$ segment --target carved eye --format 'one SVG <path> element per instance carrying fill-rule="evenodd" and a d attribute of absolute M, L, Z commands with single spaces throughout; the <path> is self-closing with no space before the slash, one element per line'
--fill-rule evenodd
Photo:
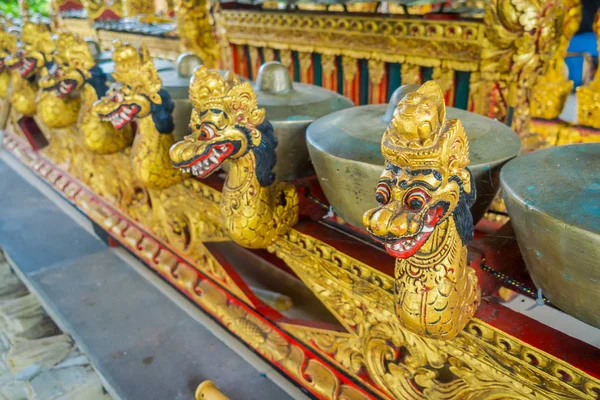
<path fill-rule="evenodd" d="M 212 139 L 215 135 L 215 131 L 214 130 L 210 125 L 204 124 L 201 128 L 199 135 L 199 139 L 202 140 L 208 140 Z"/>
<path fill-rule="evenodd" d="M 113 101 L 117 103 L 120 103 L 124 101 L 124 99 L 123 95 L 119 92 L 118 91 L 114 93 L 113 97 Z"/>
<path fill-rule="evenodd" d="M 377 188 L 375 196 L 376 200 L 378 203 L 383 205 L 388 203 L 390 199 L 391 195 L 390 187 L 389 187 L 387 183 L 383 182 L 377 186 Z"/>
<path fill-rule="evenodd" d="M 430 197 L 423 191 L 419 189 L 416 189 L 407 194 L 405 201 L 407 208 L 413 211 L 420 211 L 427 202 L 429 201 Z"/>

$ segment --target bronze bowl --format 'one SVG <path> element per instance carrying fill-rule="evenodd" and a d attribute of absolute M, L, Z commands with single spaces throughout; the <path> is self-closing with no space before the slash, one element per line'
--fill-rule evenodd
<path fill-rule="evenodd" d="M 176 142 L 182 140 L 189 132 L 189 123 L 192 109 L 192 105 L 189 99 L 189 83 L 194 70 L 198 66 L 202 64 L 201 58 L 191 52 L 181 53 L 175 62 L 159 59 L 154 59 L 153 61 L 161 79 L 163 88 L 168 92 L 175 104 L 175 108 L 173 112 L 173 117 L 175 125 L 175 129 L 173 133 Z M 114 61 L 99 63 L 100 68 L 108 75 L 114 71 Z M 112 76 L 109 76 L 112 81 Z"/>
<path fill-rule="evenodd" d="M 339 111 L 315 121 L 307 130 L 307 144 L 314 167 L 325 195 L 337 214 L 352 225 L 362 228 L 362 215 L 366 210 L 376 207 L 375 192 L 379 178 L 384 168 L 384 160 L 381 154 L 381 139 L 392 117 L 394 109 L 403 96 L 412 91 L 418 89 L 419 85 L 408 85 L 398 88 L 391 97 L 390 104 L 361 106 Z M 499 172 L 502 165 L 519 154 L 521 145 L 518 135 L 504 124 L 476 114 L 447 106 L 447 119 L 459 118 L 466 130 L 469 141 L 470 169 L 474 177 L 477 190 L 477 200 L 471 209 L 475 223 L 480 220 L 499 191 Z"/>
<path fill-rule="evenodd" d="M 306 144 L 306 129 L 315 120 L 336 111 L 352 107 L 353 103 L 348 99 L 332 91 L 313 85 L 292 82 L 288 69 L 278 62 L 269 62 L 262 65 L 259 70 L 254 88 L 257 97 L 258 105 L 266 110 L 266 116 L 273 126 L 278 142 L 276 151 L 277 157 L 277 163 L 274 169 L 277 178 L 284 180 L 291 180 L 314 174 Z"/>
<path fill-rule="evenodd" d="M 160 71 L 159 74 L 162 81 L 162 87 L 168 92 L 175 104 L 175 108 L 173 112 L 173 116 L 175 127 L 173 134 L 175 142 L 183 140 L 183 137 L 189 134 L 189 123 L 192 110 L 192 105 L 189 99 L 189 85 L 194 69 L 202 64 L 202 60 L 196 55 L 190 52 L 186 52 L 181 54 L 177 59 L 175 65 L 175 69 L 168 69 Z"/>
<path fill-rule="evenodd" d="M 600 329 L 600 143 L 588 143 L 548 148 L 530 153 L 509 162 L 502 170 L 500 178 L 504 198 L 525 263 L 534 283 L 550 301 L 562 310 Z"/>
<path fill-rule="evenodd" d="M 193 106 L 189 98 L 189 88 L 190 80 L 196 68 L 202 64 L 201 58 L 193 53 L 186 52 L 179 55 L 174 65 L 169 68 L 159 70 L 159 75 L 162 81 L 162 86 L 170 95 L 175 104 L 173 115 L 175 125 L 175 129 L 173 133 L 175 142 L 181 141 L 184 137 L 190 133 L 189 126 L 190 119 Z M 219 74 L 225 76 L 228 71 L 222 70 L 218 70 Z M 160 60 L 153 60 L 158 70 Z M 247 79 L 240 77 L 240 81 L 247 81 Z"/>
<path fill-rule="evenodd" d="M 102 72 L 108 75 L 108 82 L 114 82 L 114 78 L 112 76 L 115 66 L 114 62 L 110 59 L 111 60 L 106 60 L 106 54 L 102 54 L 103 59 L 98 61 L 98 65 Z M 156 69 L 159 73 L 165 71 L 172 70 L 176 70 L 176 65 L 173 61 L 161 59 L 153 59 L 154 64 Z"/>

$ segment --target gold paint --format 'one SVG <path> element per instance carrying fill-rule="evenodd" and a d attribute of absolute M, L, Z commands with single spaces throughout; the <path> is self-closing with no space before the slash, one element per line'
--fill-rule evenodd
<path fill-rule="evenodd" d="M 384 186 L 385 195 L 378 199 L 380 206 L 365 213 L 362 220 L 370 234 L 385 245 L 387 252 L 397 258 L 395 273 L 396 313 L 401 324 L 407 329 L 420 335 L 438 339 L 452 339 L 461 331 L 475 312 L 481 298 L 475 271 L 467 265 L 467 244 L 459 235 L 458 229 L 469 231 L 467 235 L 472 237 L 473 224 L 468 207 L 474 202 L 471 174 L 468 169 L 468 143 L 465 131 L 459 120 L 446 121 L 444 98 L 441 88 L 433 81 L 429 81 L 416 91 L 405 96 L 396 109 L 393 118 L 382 139 L 382 152 L 388 166 L 382 174 L 378 188 Z M 467 226 L 455 226 L 457 208 L 461 208 L 462 217 L 468 221 Z"/>
<path fill-rule="evenodd" d="M 433 70 L 432 78 L 440 87 L 445 95 L 451 92 L 449 97 L 451 100 L 445 104 L 451 106 L 454 98 L 455 75 L 453 70 L 445 68 L 440 68 L 436 67 Z"/>
<path fill-rule="evenodd" d="M 358 72 L 357 58 L 343 56 L 342 59 L 343 78 L 345 83 L 353 81 Z"/>
<path fill-rule="evenodd" d="M 154 2 L 150 2 L 145 0 L 114 0 L 109 2 L 94 0 L 82 0 L 88 14 L 88 18 L 94 20 L 101 16 L 104 12 L 109 10 L 115 13 L 120 18 L 130 18 L 135 17 L 141 14 L 150 15 L 154 15 L 155 11 L 154 6 Z"/>
<path fill-rule="evenodd" d="M 579 125 L 600 129 L 600 67 L 596 72 L 594 79 L 586 86 L 581 86 L 577 88 L 577 95 L 578 117 L 577 121 Z M 597 38 L 600 38 L 600 9 L 595 16 L 593 28 Z M 600 49 L 600 40 L 598 46 Z"/>
<path fill-rule="evenodd" d="M 330 369 L 314 359 L 308 359 L 299 346 L 291 343 L 279 332 L 275 330 L 252 314 L 248 313 L 243 307 L 229 301 L 223 293 L 217 290 L 206 281 L 202 281 L 197 284 L 194 299 L 204 308 L 213 315 L 230 331 L 241 339 L 269 361 L 277 363 L 285 372 L 289 374 L 298 382 L 318 394 L 320 398 L 333 399 L 367 399 L 364 395 L 340 382 Z"/>
<path fill-rule="evenodd" d="M 379 60 L 370 59 L 368 62 L 368 74 L 370 86 L 370 99 L 369 103 L 372 104 L 381 103 L 385 101 L 385 99 L 380 98 L 382 90 L 381 85 L 383 78 L 385 74 L 385 63 Z"/>
<path fill-rule="evenodd" d="M 251 76 L 256 77 L 258 72 L 258 70 L 261 64 L 260 56 L 258 47 L 252 46 L 248 46 L 249 63 L 249 67 L 251 75 Z"/>
<path fill-rule="evenodd" d="M 263 48 L 263 53 L 265 62 L 276 61 L 275 50 L 276 49 L 270 48 Z"/>
<path fill-rule="evenodd" d="M 402 85 L 415 84 L 421 84 L 421 78 L 420 67 L 416 65 L 406 64 L 401 64 L 401 75 Z"/>
<path fill-rule="evenodd" d="M 336 56 L 331 54 L 323 54 L 321 58 L 323 87 L 333 91 L 337 91 L 337 85 L 338 85 L 336 69 L 337 69 Z"/>
<path fill-rule="evenodd" d="M 298 2 L 297 5 L 298 9 L 304 11 L 326 11 L 327 9 L 327 5 L 325 4 L 321 4 L 309 2 Z"/>
<path fill-rule="evenodd" d="M 17 49 L 17 38 L 13 35 L 6 31 L 6 29 L 9 25 L 9 21 L 3 19 L 0 23 L 0 129 L 4 129 L 7 121 L 10 108 L 9 92 L 11 83 L 11 74 L 4 61 L 10 56 L 15 56 Z"/>
<path fill-rule="evenodd" d="M 531 135 L 525 138 L 529 141 L 523 145 L 527 145 L 527 147 L 535 149 L 543 148 L 553 146 L 578 143 L 591 143 L 600 142 L 600 133 L 596 130 L 570 124 L 566 122 L 558 120 L 554 121 L 537 120 L 533 119 L 531 126 Z"/>
<path fill-rule="evenodd" d="M 336 68 L 336 59 L 335 55 L 327 54 L 322 56 L 322 60 L 321 60 L 323 73 L 325 73 L 330 74 L 334 72 Z"/>
<path fill-rule="evenodd" d="M 242 246 L 250 248 L 265 248 L 297 222 L 298 216 L 298 198 L 294 186 L 283 182 L 273 183 L 272 169 L 274 162 L 275 139 L 271 125 L 265 119 L 265 110 L 258 108 L 255 94 L 249 82 L 242 83 L 230 72 L 225 79 L 216 72 L 200 66 L 195 72 L 190 85 L 190 98 L 194 107 L 191 120 L 192 134 L 171 148 L 170 153 L 173 164 L 202 178 L 211 174 L 226 160 L 230 162 L 230 169 L 224 184 L 220 207 L 224 225 L 231 239 Z"/>
<path fill-rule="evenodd" d="M 558 117 L 562 111 L 568 96 L 573 88 L 573 82 L 566 79 L 565 75 L 566 65 L 564 61 L 569 43 L 572 37 L 577 31 L 579 27 L 582 15 L 582 10 L 580 0 L 563 0 L 565 11 L 565 17 L 563 25 L 563 32 L 558 46 L 549 64 L 547 72 L 543 75 L 539 76 L 535 85 L 532 90 L 531 109 L 531 113 L 532 117 L 550 120 Z"/>
<path fill-rule="evenodd" d="M 185 50 L 190 51 L 199 56 L 205 65 L 210 68 L 217 68 L 220 60 L 220 48 L 217 42 L 214 31 L 214 21 L 210 13 L 210 8 L 211 2 L 207 0 L 177 0 L 175 6 L 179 35 Z"/>
<path fill-rule="evenodd" d="M 600 133 L 596 131 L 589 132 L 591 131 L 587 130 L 587 131 L 576 126 L 569 125 L 562 127 L 559 131 L 557 142 L 557 145 L 571 144 L 576 143 L 593 143 L 600 142 Z"/>
<path fill-rule="evenodd" d="M 12 106 L 19 113 L 26 116 L 33 116 L 36 111 L 36 97 L 38 90 L 37 82 L 35 79 L 36 75 L 43 76 L 47 74 L 46 65 L 52 61 L 52 54 L 55 50 L 55 45 L 50 32 L 46 26 L 40 23 L 35 23 L 28 21 L 24 23 L 21 33 L 22 54 L 9 56 L 4 61 L 6 65 L 11 69 L 13 78 L 13 85 L 10 94 L 10 101 Z"/>
<path fill-rule="evenodd" d="M 322 14 L 306 14 L 288 12 L 228 10 L 222 11 L 221 19 L 230 44 L 241 46 L 247 45 L 285 49 L 285 51 L 312 52 L 326 56 L 340 56 L 402 64 L 402 84 L 421 83 L 419 67 L 442 68 L 451 71 L 469 71 L 479 76 L 476 96 L 470 93 L 470 102 L 474 103 L 478 113 L 505 121 L 507 114 L 500 114 L 510 106 L 514 107 L 513 127 L 520 133 L 526 132 L 528 126 L 531 89 L 537 77 L 549 62 L 560 35 L 563 12 L 562 3 L 537 0 L 517 0 L 510 2 L 495 0 L 487 3 L 484 21 L 460 20 L 446 21 L 399 17 L 392 19 L 374 15 Z M 479 106 L 478 103 L 489 103 L 492 99 L 497 103 L 503 103 L 511 90 L 515 93 L 511 104 L 499 104 L 494 107 Z M 500 87 L 504 88 L 501 93 L 492 94 Z M 282 55 L 282 63 L 289 64 Z M 324 70 L 324 83 L 327 77 Z M 327 82 L 328 89 L 333 86 Z"/>
<path fill-rule="evenodd" d="M 372 86 L 378 86 L 381 82 L 384 76 L 385 72 L 385 64 L 381 61 L 370 59 L 368 63 L 369 80 Z"/>
<path fill-rule="evenodd" d="M 38 83 L 40 90 L 37 99 L 36 119 L 47 137 L 49 145 L 43 149 L 45 155 L 59 164 L 71 164 L 76 155 L 83 151 L 76 126 L 81 110 L 81 102 L 80 91 L 84 91 L 85 80 L 91 77 L 90 69 L 94 67 L 95 63 L 87 44 L 84 40 L 69 32 L 60 32 L 56 40 L 56 52 L 53 56 L 56 66 L 54 74 L 46 74 L 40 78 Z"/>
<path fill-rule="evenodd" d="M 80 119 L 80 128 L 82 132 L 84 145 L 91 152 L 98 154 L 115 154 L 120 152 L 130 146 L 133 140 L 133 133 L 130 123 L 119 129 L 114 128 L 110 122 L 102 121 L 96 112 L 92 110 L 93 104 L 98 100 L 96 92 L 90 85 L 87 85 L 82 93 L 82 100 L 85 104 Z M 115 64 L 114 78 L 118 83 L 120 79 L 125 79 L 132 78 L 130 70 L 137 68 L 141 68 L 142 62 L 138 55 L 136 59 L 137 50 L 130 46 L 123 46 L 121 42 L 116 42 L 112 58 Z M 147 80 L 153 78 L 147 75 L 148 66 L 146 66 L 146 76 L 139 75 Z M 144 57 L 149 57 L 146 53 Z M 140 86 L 145 86 L 142 82 Z"/>
<path fill-rule="evenodd" d="M 452 340 L 436 340 L 414 334 L 400 323 L 394 311 L 396 300 L 393 278 L 336 250 L 327 244 L 292 229 L 269 249 L 285 261 L 345 328 L 347 332 L 340 332 L 306 327 L 289 323 L 281 324 L 282 328 L 364 383 L 381 396 L 403 399 L 463 399 L 496 398 L 527 399 L 537 398 L 564 399 L 595 398 L 595 389 L 600 388 L 600 381 L 570 366 L 565 362 L 532 347 L 475 318 Z M 564 368 L 569 377 L 564 380 L 555 372 Z M 357 374 L 366 372 L 373 383 L 366 382 Z"/>
<path fill-rule="evenodd" d="M 116 128 L 124 122 L 128 124 L 134 117 L 138 122 L 138 130 L 131 149 L 104 157 L 107 161 L 119 164 L 119 175 L 105 177 L 112 182 L 111 186 L 122 192 L 129 191 L 131 186 L 135 188 L 133 194 L 116 198 L 118 204 L 131 215 L 191 258 L 198 256 L 196 249 L 198 240 L 224 240 L 225 235 L 220 226 L 218 207 L 212 202 L 204 206 L 206 195 L 192 184 L 183 182 L 190 177 L 172 166 L 169 156 L 169 149 L 174 143 L 172 132 L 162 132 L 158 130 L 152 115 L 152 108 L 162 106 L 162 98 L 159 93 L 162 83 L 146 47 L 142 46 L 139 51 L 133 47 L 116 42 L 114 56 L 115 64 L 114 78 L 120 83 L 111 89 L 104 97 L 95 103 L 92 112 L 102 119 L 112 120 Z M 172 111 L 172 104 L 165 104 L 168 113 Z M 120 115 L 119 119 L 114 120 L 114 115 Z M 192 202 L 195 206 L 187 207 Z"/>
<path fill-rule="evenodd" d="M 55 94 L 44 90 L 44 88 L 40 87 L 42 89 L 39 93 L 37 99 L 37 108 L 36 106 L 37 117 L 49 128 L 66 128 L 76 123 L 78 118 L 80 106 L 80 101 L 79 97 L 58 98 Z"/>
<path fill-rule="evenodd" d="M 135 198 L 135 184 L 126 189 L 116 184 L 118 177 L 127 173 L 119 168 L 119 164 L 97 154 L 104 152 L 117 152 L 126 146 L 113 144 L 123 137 L 130 143 L 132 139 L 131 127 L 127 126 L 118 131 L 108 123 L 100 121 L 91 111 L 92 105 L 97 99 L 96 91 L 92 85 L 84 80 L 91 77 L 91 69 L 96 65 L 86 43 L 82 38 L 70 33 L 62 32 L 57 39 L 57 50 L 55 57 L 59 72 L 53 76 L 44 76 L 40 81 L 44 101 L 40 104 L 42 115 L 48 115 L 42 119 L 51 125 L 55 124 L 52 119 L 53 113 L 51 105 L 58 105 L 62 111 L 71 106 L 71 110 L 78 112 L 72 125 L 63 128 L 45 129 L 49 136 L 49 146 L 44 149 L 44 154 L 56 162 L 66 162 L 71 173 L 98 193 L 118 204 L 120 198 Z M 61 87 L 67 94 L 61 99 Z M 106 171 L 105 175 L 98 171 Z M 72 106 L 79 103 L 79 107 Z"/>
<path fill-rule="evenodd" d="M 486 13 L 484 18 L 485 30 L 485 39 L 483 43 L 481 71 L 483 80 L 496 81 L 502 77 L 501 93 L 507 107 L 513 107 L 512 127 L 519 135 L 529 131 L 531 90 L 539 74 L 544 72 L 549 64 L 561 37 L 564 12 L 562 2 L 552 3 L 553 8 L 549 8 L 545 1 L 533 0 L 516 0 L 509 3 L 501 0 L 493 0 L 486 5 Z"/>
<path fill-rule="evenodd" d="M 600 388 L 600 381 L 562 361 L 496 329 L 478 319 L 472 319 L 456 338 L 444 341 L 421 337 L 405 329 L 399 322 L 394 312 L 395 299 L 393 278 L 338 251 L 334 248 L 309 236 L 292 229 L 268 249 L 283 259 L 327 307 L 347 330 L 343 332 L 304 327 L 290 323 L 282 323 L 280 327 L 320 354 L 325 361 L 338 366 L 379 395 L 397 398 L 432 399 L 442 398 L 455 399 L 503 398 L 520 399 L 545 398 L 552 399 L 595 399 Z M 344 384 L 319 361 L 306 358 L 305 353 L 278 330 L 262 321 L 252 311 L 237 304 L 206 280 L 202 280 L 167 251 L 159 250 L 126 221 L 119 217 L 109 208 L 94 200 L 73 182 L 64 189 L 80 208 L 106 229 L 114 233 L 122 241 L 128 240 L 140 247 L 131 250 L 187 294 L 198 304 L 213 315 L 230 331 L 268 360 L 276 364 L 303 386 L 315 391 L 320 397 L 328 399 L 366 399 L 370 396 Z M 4 147 L 42 176 L 48 177 L 53 168 L 24 146 L 20 147 L 10 132 L 4 136 Z M 203 263 L 199 262 L 196 266 L 202 271 Z M 365 373 L 370 381 L 363 379 Z"/>
<path fill-rule="evenodd" d="M 478 22 L 470 21 L 438 21 L 409 18 L 389 18 L 378 16 L 341 15 L 320 13 L 303 14 L 290 12 L 222 10 L 222 18 L 230 44 L 264 46 L 275 48 L 335 55 L 344 55 L 356 58 L 373 58 L 388 62 L 404 62 L 408 57 L 412 63 L 424 66 L 439 65 L 441 59 L 445 63 L 454 62 L 453 67 L 470 71 L 477 70 L 478 59 L 481 49 L 484 26 Z M 302 27 L 301 32 L 296 27 Z"/>
<path fill-rule="evenodd" d="M 313 54 L 310 52 L 299 52 L 298 54 L 300 69 L 300 81 L 304 83 L 312 83 L 312 77 L 309 73 L 310 69 L 312 66 L 312 60 Z"/>
<path fill-rule="evenodd" d="M 5 63 L 5 59 L 10 56 L 15 56 L 17 49 L 17 38 L 12 34 L 6 31 L 4 27 L 8 27 L 8 21 L 1 21 L 0 26 L 0 98 L 3 99 L 7 98 L 10 84 L 10 73 Z"/>
<path fill-rule="evenodd" d="M 98 30 L 97 33 L 99 43 L 102 49 L 109 50 L 112 48 L 112 43 L 116 40 L 138 47 L 143 43 L 146 45 L 152 57 L 160 58 L 175 61 L 181 53 L 180 45 L 173 37 L 158 37 L 126 32 L 119 32 L 107 30 Z"/>
<path fill-rule="evenodd" d="M 38 90 L 37 82 L 30 82 L 22 78 L 16 73 L 12 72 L 12 86 L 9 97 L 12 108 L 22 116 L 31 116 L 35 115 L 36 109 L 36 98 Z"/>
<path fill-rule="evenodd" d="M 92 125 L 111 127 L 102 131 L 102 148 L 107 154 L 92 153 L 88 150 L 79 152 L 79 161 L 73 164 L 79 169 L 74 173 L 97 193 L 180 251 L 182 255 L 203 272 L 247 302 L 246 296 L 204 246 L 203 241 L 226 241 L 226 233 L 222 230 L 219 206 L 220 194 L 196 181 L 172 167 L 168 152 L 174 141 L 172 132 L 160 132 L 154 122 L 151 108 L 163 104 L 159 93 L 162 83 L 145 46 L 138 50 L 133 47 L 116 42 L 114 54 L 116 84 L 83 115 L 81 128 L 84 134 L 84 143 L 89 144 L 87 131 Z M 110 122 L 101 120 L 116 113 L 129 112 L 125 127 L 117 129 Z M 131 130 L 125 130 L 134 117 L 138 122 L 138 130 L 133 145 L 129 147 Z M 91 97 L 96 93 L 92 90 L 85 95 Z M 135 112 L 129 113 L 135 105 Z"/>
<path fill-rule="evenodd" d="M 198 386 L 196 390 L 195 395 L 196 400 L 229 400 L 229 398 L 222 393 L 216 386 L 213 381 L 208 380 L 203 382 Z"/>
<path fill-rule="evenodd" d="M 282 64 L 289 68 L 293 68 L 292 61 L 292 51 L 288 49 L 281 49 L 280 52 L 280 60 L 281 64 Z"/>

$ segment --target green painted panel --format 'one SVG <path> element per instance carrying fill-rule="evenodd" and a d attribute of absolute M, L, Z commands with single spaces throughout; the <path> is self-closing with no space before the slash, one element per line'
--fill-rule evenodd
<path fill-rule="evenodd" d="M 315 85 L 321 86 L 323 85 L 322 72 L 322 65 L 321 54 L 317 53 L 314 53 L 313 56 L 314 81 Z"/>
<path fill-rule="evenodd" d="M 467 71 L 455 71 L 455 90 L 454 107 L 466 110 L 468 105 L 469 90 L 469 86 L 470 76 L 471 72 Z"/>
<path fill-rule="evenodd" d="M 248 78 L 249 80 L 253 80 L 254 79 L 253 75 L 251 59 L 250 60 L 250 55 L 249 46 L 245 44 L 244 49 L 245 57 L 248 68 L 247 67 L 248 73 Z"/>
<path fill-rule="evenodd" d="M 342 58 L 338 56 L 336 56 L 336 60 L 338 76 L 337 75 L 338 81 L 338 93 L 343 95 L 344 84 L 343 73 L 343 69 Z"/>
<path fill-rule="evenodd" d="M 295 82 L 300 82 L 300 66 L 298 52 L 296 51 L 292 51 L 292 60 L 294 67 L 294 74 L 293 78 Z"/>
<path fill-rule="evenodd" d="M 398 63 L 388 63 L 388 86 L 387 101 L 389 101 L 394 91 L 400 86 L 401 82 L 401 65 Z"/>
<path fill-rule="evenodd" d="M 359 99 L 360 105 L 368 104 L 369 98 L 369 86 L 368 63 L 368 59 L 359 59 Z"/>
<path fill-rule="evenodd" d="M 421 67 L 422 81 L 423 83 L 433 79 L 432 77 L 433 73 L 433 67 Z"/>

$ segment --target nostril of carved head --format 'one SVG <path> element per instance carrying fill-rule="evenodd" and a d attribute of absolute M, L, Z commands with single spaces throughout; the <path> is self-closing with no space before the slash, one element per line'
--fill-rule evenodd
<path fill-rule="evenodd" d="M 371 232 L 378 236 L 385 236 L 388 232 L 388 227 L 389 223 L 393 216 L 392 212 L 387 208 L 381 208 L 374 212 L 371 218 L 370 223 Z"/>
<path fill-rule="evenodd" d="M 408 229 L 408 225 L 407 221 L 406 214 L 402 213 L 391 220 L 389 226 L 388 231 L 395 236 L 402 236 L 406 234 Z"/>

